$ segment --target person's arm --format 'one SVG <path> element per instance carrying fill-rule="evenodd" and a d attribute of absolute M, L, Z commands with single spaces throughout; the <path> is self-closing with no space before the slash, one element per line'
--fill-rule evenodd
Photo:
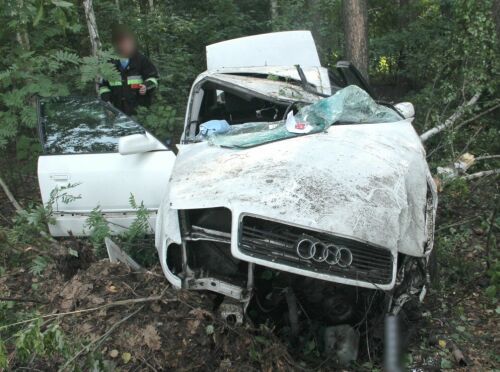
<path fill-rule="evenodd" d="M 143 94 L 153 91 L 158 88 L 159 82 L 159 75 L 157 70 L 155 66 L 148 58 L 144 56 L 142 66 L 142 75 L 144 80 L 146 89 Z"/>
<path fill-rule="evenodd" d="M 98 85 L 99 86 L 98 90 L 99 94 L 99 97 L 104 101 L 105 101 L 109 102 L 111 98 L 111 91 L 110 86 L 108 81 L 103 79 L 100 79 L 100 81 Z"/>

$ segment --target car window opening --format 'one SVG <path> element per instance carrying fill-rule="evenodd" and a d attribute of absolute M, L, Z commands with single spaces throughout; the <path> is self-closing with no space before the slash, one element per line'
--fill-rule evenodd
<path fill-rule="evenodd" d="M 207 141 L 213 145 L 234 148 L 246 148 L 303 135 L 324 132 L 332 125 L 351 124 L 368 124 L 398 122 L 402 120 L 401 115 L 394 109 L 378 103 L 365 91 L 357 86 L 351 85 L 336 92 L 333 96 L 324 97 L 313 103 L 298 102 L 284 103 L 277 103 L 271 99 L 267 100 L 254 96 L 246 92 L 240 92 L 222 87 L 203 87 L 204 94 L 199 113 L 194 141 Z"/>

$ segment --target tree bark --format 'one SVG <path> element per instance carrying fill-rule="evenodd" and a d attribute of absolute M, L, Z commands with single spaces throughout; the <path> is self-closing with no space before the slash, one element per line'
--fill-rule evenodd
<path fill-rule="evenodd" d="M 308 0 L 308 4 L 310 15 L 312 22 L 311 30 L 315 40 L 317 47 L 322 48 L 321 27 L 321 20 L 322 16 L 321 9 L 321 0 Z"/>
<path fill-rule="evenodd" d="M 367 0 L 342 0 L 344 32 L 345 46 L 345 56 L 347 60 L 351 61 L 358 70 L 368 79 L 368 19 Z"/>
<path fill-rule="evenodd" d="M 273 22 L 275 22 L 278 17 L 278 0 L 270 0 L 270 7 L 271 15 L 272 27 L 274 30 L 275 26 L 274 28 Z"/>
<path fill-rule="evenodd" d="M 15 198 L 5 182 L 1 176 L 0 177 L 0 186 L 3 190 L 5 194 L 9 200 L 16 210 L 16 212 L 19 212 L 23 210 L 22 208 Z"/>
<path fill-rule="evenodd" d="M 499 39 L 500 41 L 500 0 L 493 0 L 492 7 L 492 14 L 495 25 L 497 35 L 497 39 Z"/>
<path fill-rule="evenodd" d="M 437 134 L 451 126 L 463 115 L 466 109 L 471 106 L 475 105 L 481 95 L 482 94 L 478 92 L 467 102 L 462 105 L 447 119 L 446 119 L 444 123 L 437 126 L 423 133 L 420 137 L 421 141 L 424 142 L 428 140 L 431 137 Z"/>
<path fill-rule="evenodd" d="M 121 9 L 120 0 L 115 0 L 115 5 L 117 12 L 119 22 L 121 23 Z"/>
<path fill-rule="evenodd" d="M 86 21 L 89 33 L 90 40 L 91 44 L 91 51 L 93 56 L 97 56 L 102 46 L 99 35 L 93 6 L 92 0 L 83 0 L 83 4 L 85 13 Z"/>
<path fill-rule="evenodd" d="M 24 50 L 29 51 L 30 49 L 30 41 L 26 25 L 18 19 L 18 30 L 16 33 L 16 39 L 17 41 Z M 20 11 L 24 6 L 24 0 L 19 0 L 17 6 L 18 4 L 18 14 Z M 15 13 L 13 10 L 12 14 L 14 17 Z"/>

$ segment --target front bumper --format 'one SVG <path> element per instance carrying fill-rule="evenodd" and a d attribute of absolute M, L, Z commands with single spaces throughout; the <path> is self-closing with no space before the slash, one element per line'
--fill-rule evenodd
<path fill-rule="evenodd" d="M 397 261 L 397 252 L 374 246 L 366 242 L 356 241 L 356 243 L 365 247 L 373 247 L 374 251 L 384 251 L 390 260 L 390 267 L 386 273 L 383 281 L 373 279 L 364 275 L 348 275 L 340 270 L 324 270 L 296 260 L 293 264 L 277 257 L 266 256 L 247 249 L 242 245 L 243 227 L 242 220 L 246 217 L 263 218 L 237 210 L 231 210 L 231 233 L 226 235 L 211 231 L 196 230 L 197 238 L 203 238 L 200 234 L 206 234 L 206 239 L 223 240 L 230 245 L 231 255 L 240 260 L 249 263 L 248 268 L 247 282 L 245 286 L 234 284 L 216 277 L 194 277 L 187 266 L 183 266 L 182 274 L 176 274 L 170 270 L 167 260 L 169 248 L 174 244 L 181 246 L 183 250 L 187 249 L 186 245 L 190 238 L 181 237 L 178 210 L 168 209 L 168 221 L 164 221 L 162 226 L 163 214 L 160 214 L 157 229 L 157 247 L 162 267 L 166 277 L 174 287 L 195 290 L 210 290 L 235 299 L 239 301 L 246 302 L 250 299 L 253 287 L 253 270 L 255 264 L 277 270 L 340 284 L 387 291 L 392 289 L 396 283 Z M 271 223 L 289 226 L 294 229 L 305 229 L 320 236 L 334 235 L 330 232 L 307 228 L 287 222 L 264 218 Z M 341 239 L 354 241 L 355 240 L 345 237 L 338 237 Z M 365 263 L 369 263 L 369 256 Z"/>

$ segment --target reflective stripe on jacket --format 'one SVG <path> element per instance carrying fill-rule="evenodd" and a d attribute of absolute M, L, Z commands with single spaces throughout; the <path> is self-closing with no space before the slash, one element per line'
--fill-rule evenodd
<path fill-rule="evenodd" d="M 159 77 L 157 69 L 147 57 L 140 53 L 136 53 L 129 61 L 128 65 L 123 69 L 118 59 L 110 61 L 114 64 L 120 75 L 120 80 L 110 81 L 102 80 L 99 85 L 99 93 L 102 99 L 109 101 L 116 107 L 125 113 L 129 115 L 135 114 L 137 106 L 150 106 L 154 90 L 158 87 L 159 81 Z M 142 84 L 146 85 L 147 91 L 146 95 L 139 95 L 139 89 Z"/>

